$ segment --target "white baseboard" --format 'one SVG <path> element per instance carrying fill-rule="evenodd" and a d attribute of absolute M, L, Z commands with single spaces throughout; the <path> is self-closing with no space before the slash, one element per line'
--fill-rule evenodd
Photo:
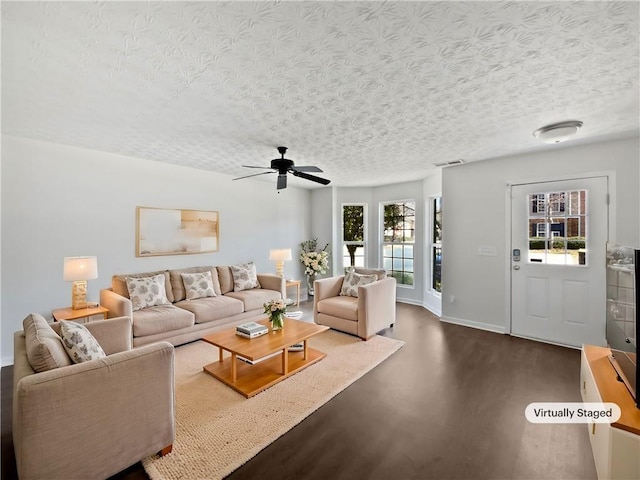
<path fill-rule="evenodd" d="M 402 303 L 420 306 L 423 306 L 422 302 L 414 300 L 415 299 L 399 298 L 397 296 L 396 300 L 397 302 Z"/>
<path fill-rule="evenodd" d="M 441 316 L 441 321 L 445 322 L 474 328 L 503 334 L 505 333 L 505 327 L 492 324 L 488 324 L 480 322 L 464 319 L 458 319 L 460 318 Z"/>

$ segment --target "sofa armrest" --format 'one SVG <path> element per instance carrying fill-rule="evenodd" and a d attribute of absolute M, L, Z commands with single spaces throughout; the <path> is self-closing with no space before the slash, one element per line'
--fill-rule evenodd
<path fill-rule="evenodd" d="M 147 456 L 156 453 L 174 442 L 174 347 L 166 342 L 161 342 L 86 362 L 23 377 L 16 383 L 14 394 L 13 431 L 16 461 L 20 478 L 106 478 Z"/>
<path fill-rule="evenodd" d="M 130 317 L 118 317 L 105 320 L 101 319 L 85 323 L 84 325 L 91 333 L 98 342 L 107 355 L 124 351 L 131 350 L 133 334 L 132 331 L 132 322 Z M 62 322 L 57 322 L 50 325 L 59 336 Z"/>
<path fill-rule="evenodd" d="M 131 300 L 124 297 L 116 293 L 111 289 L 100 289 L 100 304 L 109 309 L 108 318 L 112 318 L 125 316 L 133 318 L 133 309 Z"/>
<path fill-rule="evenodd" d="M 281 293 L 281 298 L 286 299 L 286 278 L 273 274 L 269 274 L 263 273 L 261 274 L 257 274 L 258 281 L 262 288 L 277 291 Z"/>
<path fill-rule="evenodd" d="M 396 279 L 392 277 L 386 277 L 373 283 L 358 287 L 358 334 L 361 338 L 368 339 L 384 328 L 387 328 L 395 323 L 396 313 Z"/>

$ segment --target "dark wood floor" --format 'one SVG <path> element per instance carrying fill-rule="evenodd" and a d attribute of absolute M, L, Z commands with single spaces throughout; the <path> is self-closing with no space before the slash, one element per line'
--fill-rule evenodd
<path fill-rule="evenodd" d="M 597 479 L 586 425 L 535 425 L 527 422 L 523 413 L 528 403 L 546 401 L 579 402 L 579 351 L 440 322 L 421 307 L 399 304 L 396 326 L 381 333 L 407 342 L 400 351 L 352 385 L 228 477 L 234 479 L 440 479 Z M 16 479 L 11 436 L 11 366 L 2 369 L 2 479 Z M 135 480 L 148 478 L 138 463 L 117 476 L 118 480 Z M 301 306 L 308 312 L 310 303 Z"/>

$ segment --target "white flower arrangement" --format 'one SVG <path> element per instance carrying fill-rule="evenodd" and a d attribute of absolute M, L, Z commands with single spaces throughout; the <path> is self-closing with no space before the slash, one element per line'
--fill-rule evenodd
<path fill-rule="evenodd" d="M 301 248 L 300 259 L 304 266 L 306 275 L 325 274 L 328 270 L 329 253 L 327 250 L 328 244 L 320 251 L 317 250 L 317 239 L 313 239 L 304 242 L 300 244 Z"/>

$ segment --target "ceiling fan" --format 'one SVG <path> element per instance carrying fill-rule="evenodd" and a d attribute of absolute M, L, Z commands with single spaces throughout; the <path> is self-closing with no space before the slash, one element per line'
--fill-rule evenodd
<path fill-rule="evenodd" d="M 290 172 L 295 176 L 325 185 L 329 184 L 331 181 L 305 172 L 322 172 L 321 169 L 315 166 L 295 166 L 294 161 L 284 158 L 284 156 L 288 148 L 281 146 L 276 148 L 281 155 L 281 158 L 271 160 L 270 167 L 264 167 L 244 165 L 242 167 L 249 168 L 270 169 L 270 171 L 235 178 L 232 180 L 237 180 L 256 176 L 274 173 L 278 172 L 277 191 L 287 187 L 287 173 Z"/>

